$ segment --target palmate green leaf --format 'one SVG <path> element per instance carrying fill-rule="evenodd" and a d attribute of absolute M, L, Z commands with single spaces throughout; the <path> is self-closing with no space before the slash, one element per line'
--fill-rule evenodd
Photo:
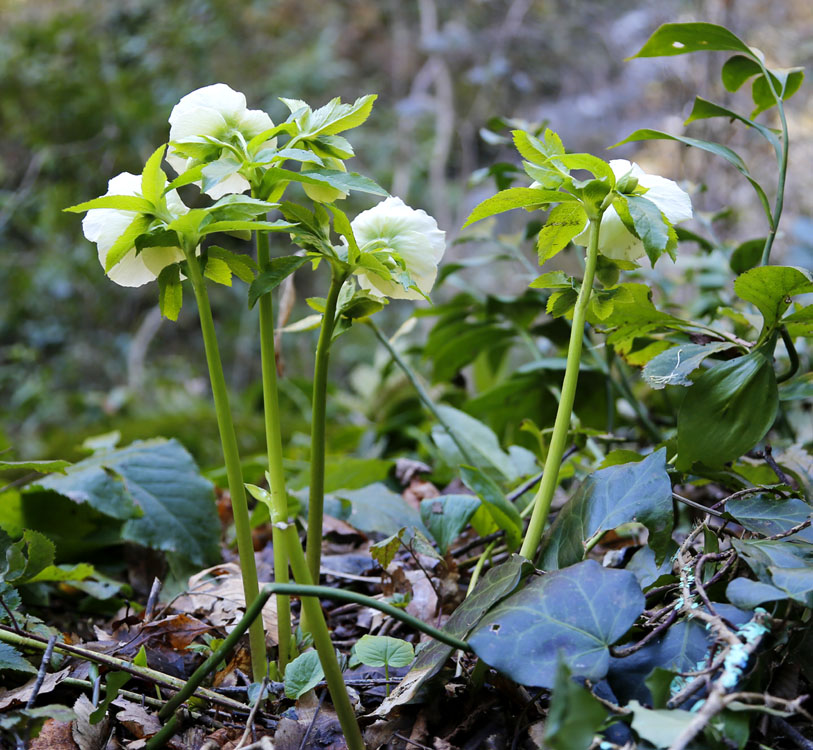
<path fill-rule="evenodd" d="M 297 115 L 295 119 L 299 133 L 304 137 L 308 138 L 323 135 L 333 135 L 359 126 L 368 118 L 377 95 L 373 94 L 360 97 L 352 104 L 342 103 L 340 98 L 335 98 L 319 109 L 313 110 L 304 102 L 300 100 L 280 98 L 293 114 Z"/>
<path fill-rule="evenodd" d="M 124 521 L 120 538 L 156 549 L 173 552 L 203 566 L 214 564 L 219 558 L 220 526 L 216 512 L 212 484 L 202 477 L 189 453 L 175 440 L 136 441 L 124 448 L 98 454 L 75 464 L 64 475 L 48 475 L 27 488 L 31 493 L 40 489 L 51 490 L 76 503 L 86 503 L 100 513 Z"/>
<path fill-rule="evenodd" d="M 514 591 L 521 580 L 530 570 L 532 566 L 526 559 L 514 554 L 510 559 L 488 570 L 476 585 L 473 591 L 454 611 L 445 625 L 444 630 L 457 638 L 464 639 L 490 608 Z M 413 698 L 424 683 L 438 673 L 454 650 L 452 646 L 433 640 L 429 645 L 421 649 L 411 670 L 391 694 L 373 714 L 384 717 L 389 714 L 393 707 L 408 702 Z"/>
<path fill-rule="evenodd" d="M 554 190 L 547 190 L 539 188 L 508 188 L 483 201 L 476 206 L 464 223 L 463 228 L 483 219 L 516 208 L 523 208 L 567 201 L 577 201 L 575 197 L 568 194 Z"/>
<path fill-rule="evenodd" d="M 593 744 L 594 735 L 602 724 L 607 714 L 607 709 L 594 697 L 590 691 L 572 679 L 570 671 L 565 663 L 561 661 L 556 674 L 550 704 L 545 723 L 544 739 L 545 745 L 553 750 L 588 750 Z"/>
<path fill-rule="evenodd" d="M 249 219 L 266 213 L 278 207 L 278 203 L 273 203 L 242 194 L 229 194 L 222 197 L 206 210 L 216 220 L 238 220 Z"/>
<path fill-rule="evenodd" d="M 318 654 L 315 650 L 310 650 L 299 655 L 287 665 L 284 677 L 284 686 L 285 694 L 289 699 L 296 700 L 313 688 L 324 679 L 324 672 L 321 665 Z"/>
<path fill-rule="evenodd" d="M 607 674 L 610 658 L 609 647 L 624 635 L 644 609 L 644 597 L 634 575 L 630 571 L 606 569 L 592 559 L 561 570 L 553 571 L 541 577 L 533 577 L 528 584 L 495 607 L 481 620 L 468 639 L 476 654 L 487 663 L 522 685 L 551 688 L 554 684 L 560 658 L 577 675 L 597 681 Z"/>
<path fill-rule="evenodd" d="M 63 460 L 36 460 L 34 461 L 0 461 L 0 473 L 10 471 L 32 471 L 40 473 L 65 473 L 65 470 L 72 465 L 71 462 Z"/>
<path fill-rule="evenodd" d="M 630 58 L 672 56 L 701 51 L 731 51 L 740 52 L 753 59 L 756 55 L 747 44 L 725 27 L 709 23 L 669 23 L 661 26 L 655 31 L 640 50 Z"/>
<path fill-rule="evenodd" d="M 172 321 L 176 321 L 182 307 L 182 296 L 183 294 L 180 276 L 180 268 L 178 264 L 173 264 L 162 269 L 157 278 L 159 286 L 159 307 L 162 316 Z"/>
<path fill-rule="evenodd" d="M 678 452 L 677 469 L 687 471 L 696 460 L 710 467 L 719 467 L 745 453 L 764 437 L 773 424 L 778 406 L 778 392 L 772 361 L 759 349 L 745 356 L 716 365 L 701 375 L 687 392 L 678 413 Z"/>
<path fill-rule="evenodd" d="M 740 298 L 755 305 L 762 315 L 766 329 L 773 328 L 788 308 L 793 296 L 813 292 L 813 275 L 808 269 L 786 266 L 761 266 L 752 269 L 738 276 L 734 283 L 734 290 Z"/>
<path fill-rule="evenodd" d="M 730 350 L 733 345 L 729 342 L 713 342 L 705 345 L 698 344 L 684 343 L 669 349 L 653 357 L 645 366 L 641 375 L 650 387 L 656 390 L 662 389 L 669 385 L 690 386 L 694 383 L 689 377 L 693 371 L 697 369 L 707 357 L 725 350 Z"/>
<path fill-rule="evenodd" d="M 583 230 L 587 222 L 587 215 L 581 203 L 571 202 L 555 206 L 550 212 L 546 222 L 539 233 L 537 243 L 537 251 L 540 265 L 545 263 L 568 245 L 572 239 Z"/>
<path fill-rule="evenodd" d="M 671 483 L 666 468 L 666 450 L 661 449 L 641 461 L 608 467 L 590 474 L 559 514 L 543 540 L 541 554 L 541 567 L 547 570 L 565 568 L 582 560 L 585 554 L 585 543 L 596 535 L 634 521 L 644 524 L 649 531 L 649 545 L 656 555 L 656 565 L 663 560 L 670 542 L 673 519 Z"/>
<path fill-rule="evenodd" d="M 414 659 L 414 650 L 412 644 L 404 640 L 388 636 L 363 635 L 353 648 L 353 652 L 358 660 L 364 665 L 372 667 L 404 667 L 410 665 Z"/>
<path fill-rule="evenodd" d="M 166 144 L 163 144 L 153 152 L 147 161 L 142 173 L 141 186 L 141 191 L 144 198 L 154 204 L 157 204 L 160 200 L 167 182 L 167 175 L 161 168 L 161 164 L 166 148 Z"/>
<path fill-rule="evenodd" d="M 271 259 L 269 264 L 249 286 L 248 300 L 249 308 L 253 308 L 260 297 L 272 291 L 289 276 L 309 261 L 308 256 L 284 256 Z"/>
<path fill-rule="evenodd" d="M 437 544 L 441 554 L 445 555 L 451 543 L 457 538 L 481 504 L 479 498 L 469 495 L 444 495 L 439 497 L 422 499 L 420 508 L 421 516 L 424 524 Z"/>
<path fill-rule="evenodd" d="M 113 209 L 138 213 L 149 213 L 154 210 L 153 204 L 144 198 L 137 196 L 110 195 L 100 197 L 63 209 L 65 212 L 78 213 L 85 212 L 92 209 Z"/>
<path fill-rule="evenodd" d="M 650 140 L 673 140 L 689 146 L 698 148 L 721 157 L 727 161 L 746 177 L 756 192 L 764 211 L 770 222 L 772 222 L 772 210 L 766 194 L 762 186 L 753 177 L 741 157 L 731 149 L 718 143 L 675 135 L 652 129 L 639 129 L 625 139 L 616 144 L 612 148 L 631 142 Z"/>
<path fill-rule="evenodd" d="M 512 135 L 514 144 L 517 150 L 523 158 L 538 166 L 544 166 L 550 161 L 565 155 L 565 149 L 559 136 L 550 129 L 546 129 L 542 140 L 524 130 L 513 130 Z"/>
<path fill-rule="evenodd" d="M 731 120 L 737 120 L 754 129 L 772 145 L 778 159 L 781 155 L 781 143 L 775 131 L 740 114 L 698 96 L 696 96 L 692 111 L 683 124 L 688 124 L 695 121 L 719 117 L 725 117 Z"/>

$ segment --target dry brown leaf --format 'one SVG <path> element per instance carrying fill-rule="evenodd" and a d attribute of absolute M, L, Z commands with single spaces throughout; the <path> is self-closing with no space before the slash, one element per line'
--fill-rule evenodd
<path fill-rule="evenodd" d="M 162 724 L 155 714 L 151 713 L 138 704 L 120 698 L 115 701 L 115 706 L 121 706 L 123 709 L 116 714 L 117 721 L 124 725 L 135 737 L 139 739 L 148 738 L 157 733 L 161 728 Z"/>
<path fill-rule="evenodd" d="M 95 709 L 91 701 L 85 695 L 81 695 L 74 704 L 73 709 L 76 714 L 77 718 L 73 723 L 72 730 L 73 739 L 81 750 L 104 750 L 111 730 L 111 720 L 106 716 L 96 724 L 90 724 L 90 716 Z"/>
<path fill-rule="evenodd" d="M 420 504 L 423 499 L 439 497 L 441 494 L 440 490 L 432 483 L 421 479 L 417 477 L 413 477 L 409 483 L 408 487 L 403 491 L 402 495 L 407 504 L 420 511 Z"/>
<path fill-rule="evenodd" d="M 435 622 L 438 603 L 438 597 L 430 581 L 422 570 L 412 570 L 404 572 L 411 586 L 412 592 L 412 598 L 407 606 L 406 611 L 425 622 Z"/>
<path fill-rule="evenodd" d="M 32 678 L 29 682 L 13 690 L 4 690 L 0 691 L 0 710 L 25 704 L 32 694 L 36 678 Z M 62 680 L 69 676 L 70 669 L 66 668 L 58 672 L 47 674 L 37 694 L 42 695 L 53 691 Z"/>
<path fill-rule="evenodd" d="M 48 719 L 44 724 L 40 733 L 36 738 L 32 740 L 29 746 L 29 750 L 79 750 L 73 739 L 72 732 L 72 722 L 62 722 L 52 719 Z"/>
<path fill-rule="evenodd" d="M 179 611 L 198 614 L 214 626 L 227 628 L 237 622 L 244 614 L 245 602 L 241 572 L 237 563 L 225 563 L 200 572 L 189 579 L 188 588 L 189 592 L 175 601 L 174 608 Z M 272 597 L 263 609 L 262 618 L 266 633 L 272 645 L 276 645 L 278 638 L 276 606 L 275 598 Z"/>

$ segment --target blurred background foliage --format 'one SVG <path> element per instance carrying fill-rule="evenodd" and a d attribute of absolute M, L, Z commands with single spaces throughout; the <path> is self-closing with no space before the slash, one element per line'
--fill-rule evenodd
<path fill-rule="evenodd" d="M 525 415 L 544 428 L 554 416 L 546 388 L 557 384 L 561 372 L 527 364 L 563 344 L 566 326 L 544 315 L 544 293 L 525 290 L 537 264 L 520 215 L 507 217 L 496 226 L 475 227 L 477 236 L 460 237 L 459 228 L 472 205 L 495 190 L 492 182 L 470 178 L 485 166 L 515 159 L 509 146 L 480 132 L 496 116 L 551 124 L 571 150 L 634 158 L 649 170 L 689 183 L 700 213 L 694 228 L 712 239 L 712 250 L 660 265 L 665 291 L 701 307 L 706 296 L 731 295 L 728 256 L 737 243 L 765 233 L 746 182 L 723 165 L 671 143 L 603 151 L 639 126 L 681 132 L 695 92 L 730 106 L 736 97 L 721 90 L 714 56 L 624 62 L 661 22 L 694 19 L 725 24 L 781 65 L 810 65 L 813 58 L 813 12 L 807 0 L 724 0 L 609 3 L 605 0 L 415 0 L 247 0 L 237 3 L 220 0 L 0 0 L 0 449 L 11 446 L 18 457 L 77 457 L 82 438 L 118 428 L 125 442 L 160 435 L 179 438 L 206 467 L 217 466 L 219 453 L 192 296 L 176 325 L 160 321 L 156 285 L 125 290 L 107 281 L 75 215 L 60 213 L 65 206 L 105 193 L 107 179 L 121 171 L 140 172 L 145 159 L 168 135 L 167 115 L 181 95 L 218 80 L 246 93 L 250 106 L 284 118 L 279 96 L 302 98 L 316 106 L 339 94 L 347 101 L 367 93 L 380 94 L 371 119 L 352 136 L 358 157 L 349 165 L 436 217 L 451 241 L 445 261 L 451 270 L 413 332 L 399 339 L 440 397 L 490 423 L 501 437 L 533 447 L 533 437 L 518 430 Z M 333 357 L 333 449 L 367 455 L 421 454 L 430 420 L 371 332 L 362 327 L 343 338 Z M 257 323 L 238 285 L 213 292 L 245 455 L 262 452 Z M 813 109 L 805 90 L 789 104 L 792 146 L 784 231 L 773 261 L 810 266 L 813 231 L 812 199 Z M 313 335 L 293 334 L 284 336 L 285 377 L 282 384 L 289 454 L 293 463 L 306 459 Z M 484 327 L 469 359 L 446 355 L 426 337 L 431 324 L 462 311 Z M 770 154 L 746 132 L 715 120 L 691 126 L 696 137 L 714 136 L 747 153 L 756 173 L 771 166 Z M 582 381 L 580 418 L 601 428 L 608 405 L 601 372 L 587 372 Z M 324 293 L 324 279 L 298 274 L 296 320 L 306 296 Z M 412 311 L 411 306 L 395 302 L 377 321 L 390 335 Z M 506 262 L 464 265 L 483 253 Z M 369 207 L 369 199 L 353 198 L 349 213 Z M 419 356 L 428 339 L 430 357 Z"/>

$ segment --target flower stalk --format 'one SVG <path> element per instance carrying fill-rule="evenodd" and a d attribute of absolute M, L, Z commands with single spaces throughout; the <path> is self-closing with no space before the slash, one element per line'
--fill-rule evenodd
<path fill-rule="evenodd" d="M 274 576 L 277 583 L 289 582 L 288 560 L 290 556 L 287 538 L 277 525 L 288 521 L 287 498 L 284 473 L 274 334 L 273 302 L 271 294 L 265 294 L 258 299 L 261 348 L 262 379 L 267 456 L 269 477 L 269 492 L 272 503 L 271 517 L 274 558 Z M 284 673 L 291 651 L 292 634 L 291 625 L 290 598 L 278 593 L 276 600 L 278 623 L 278 662 L 280 674 Z M 270 261 L 269 239 L 266 233 L 256 232 L 256 240 L 258 265 L 261 273 L 269 268 Z"/>
<path fill-rule="evenodd" d="M 246 607 L 250 607 L 259 595 L 258 579 L 249 519 L 247 502 L 234 424 L 229 406 L 229 401 L 206 284 L 193 246 L 186 242 L 183 249 L 187 262 L 188 275 L 192 284 L 198 309 L 206 356 L 225 464 L 235 523 L 238 551 L 241 565 L 243 585 Z M 253 680 L 259 683 L 267 674 L 265 637 L 262 620 L 258 617 L 249 628 L 249 638 Z"/>
<path fill-rule="evenodd" d="M 308 566 L 312 580 L 318 583 L 320 573 L 325 474 L 325 447 L 327 383 L 330 350 L 335 324 L 336 309 L 339 295 L 342 287 L 347 278 L 347 272 L 335 264 L 331 263 L 331 281 L 317 347 L 314 372 L 312 403 L 311 453 L 306 554 Z"/>
<path fill-rule="evenodd" d="M 532 561 L 536 555 L 549 512 L 553 495 L 557 485 L 560 467 L 566 444 L 578 379 L 586 312 L 589 304 L 596 267 L 599 245 L 599 231 L 604 207 L 597 215 L 589 219 L 589 235 L 586 261 L 583 281 L 574 309 L 564 378 L 551 440 L 545 463 L 542 481 L 532 502 L 533 508 L 531 519 L 520 550 L 521 555 Z"/>

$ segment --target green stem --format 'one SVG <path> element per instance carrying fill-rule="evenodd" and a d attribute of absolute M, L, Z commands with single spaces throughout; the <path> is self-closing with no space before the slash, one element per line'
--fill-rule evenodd
<path fill-rule="evenodd" d="M 558 479 L 559 469 L 566 445 L 578 378 L 586 313 L 591 294 L 598 253 L 599 230 L 601 214 L 589 220 L 589 241 L 583 281 L 574 310 L 564 378 L 551 441 L 545 463 L 543 477 L 533 502 L 534 510 L 519 553 L 530 560 L 534 558 L 541 539 Z"/>
<path fill-rule="evenodd" d="M 467 588 L 466 597 L 470 596 L 479 579 L 486 560 L 492 552 L 497 543 L 497 539 L 488 544 L 479 558 L 472 572 L 469 584 Z"/>
<path fill-rule="evenodd" d="M 788 370 L 781 375 L 778 375 L 776 379 L 777 384 L 787 381 L 795 375 L 799 368 L 800 363 L 798 354 L 795 348 L 792 338 L 784 325 L 780 325 L 779 332 L 787 351 L 790 362 Z"/>
<path fill-rule="evenodd" d="M 432 398 L 420 382 L 418 376 L 371 318 L 367 322 L 379 340 L 384 346 L 395 362 L 403 372 L 415 390 L 424 406 L 429 410 L 454 443 L 466 464 L 477 465 L 467 450 L 464 443 L 459 437 L 449 423 L 444 419 Z"/>
<path fill-rule="evenodd" d="M 324 494 L 326 409 L 329 356 L 335 322 L 336 310 L 339 294 L 347 276 L 346 272 L 331 263 L 331 281 L 317 347 L 313 380 L 309 501 L 306 554 L 312 580 L 318 582 L 320 573 Z"/>
<path fill-rule="evenodd" d="M 192 284 L 198 308 L 217 419 L 226 469 L 235 523 L 238 550 L 242 572 L 244 594 L 247 608 L 257 599 L 259 591 L 258 580 L 246 497 L 235 430 L 229 406 L 229 400 L 206 286 L 194 248 L 186 246 L 184 250 L 187 261 L 187 272 Z M 258 618 L 250 629 L 249 636 L 253 680 L 259 682 L 267 675 L 267 668 L 265 637 L 262 620 Z"/>
<path fill-rule="evenodd" d="M 768 265 L 773 244 L 776 237 L 783 208 L 789 149 L 789 134 L 786 116 L 781 95 L 776 89 L 771 76 L 762 66 L 766 79 L 770 84 L 776 101 L 782 129 L 782 150 L 779 162 L 779 172 L 777 186 L 777 192 L 769 234 L 766 239 L 761 261 L 761 265 Z"/>
<path fill-rule="evenodd" d="M 289 555 L 286 537 L 277 525 L 288 521 L 287 497 L 283 464 L 282 441 L 277 378 L 273 302 L 271 294 L 264 294 L 258 301 L 259 313 L 264 413 L 269 480 L 269 490 L 273 508 L 271 516 L 274 553 L 274 570 L 275 582 L 286 583 L 289 579 L 288 563 Z M 278 622 L 278 660 L 280 673 L 284 674 L 291 650 L 292 637 L 291 632 L 290 598 L 279 594 L 276 599 Z M 259 232 L 256 235 L 258 263 L 261 273 L 271 266 L 268 234 Z"/>

